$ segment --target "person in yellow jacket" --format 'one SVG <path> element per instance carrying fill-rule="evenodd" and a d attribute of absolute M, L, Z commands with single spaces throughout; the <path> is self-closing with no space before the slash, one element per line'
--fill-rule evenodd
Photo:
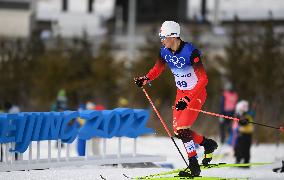
<path fill-rule="evenodd" d="M 254 129 L 253 124 L 249 122 L 253 122 L 253 117 L 248 113 L 249 111 L 249 105 L 248 101 L 244 100 L 241 101 L 236 104 L 236 114 L 237 116 L 240 120 L 238 126 L 236 143 L 234 149 L 235 153 L 236 163 L 249 163 L 250 161 L 250 150 L 252 142 L 252 136 Z"/>

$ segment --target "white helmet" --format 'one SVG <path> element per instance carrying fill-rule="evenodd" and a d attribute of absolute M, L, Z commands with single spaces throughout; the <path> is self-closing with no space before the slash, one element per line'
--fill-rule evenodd
<path fill-rule="evenodd" d="M 95 108 L 95 104 L 93 102 L 89 101 L 86 103 L 86 109 L 89 110 L 94 110 Z"/>
<path fill-rule="evenodd" d="M 236 106 L 235 112 L 237 113 L 235 114 L 241 115 L 245 114 L 244 113 L 249 111 L 249 102 L 245 100 L 242 100 L 238 102 Z"/>
<path fill-rule="evenodd" d="M 160 38 L 163 37 L 180 37 L 180 25 L 177 23 L 173 21 L 165 21 L 162 25 L 160 29 L 160 33 L 159 34 Z"/>

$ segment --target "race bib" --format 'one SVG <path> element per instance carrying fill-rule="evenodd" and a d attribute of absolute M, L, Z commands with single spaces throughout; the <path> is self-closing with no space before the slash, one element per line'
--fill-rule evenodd
<path fill-rule="evenodd" d="M 186 152 L 189 154 L 197 152 L 196 151 L 195 145 L 193 140 L 190 141 L 185 143 L 184 144 L 184 145 L 186 149 Z"/>
<path fill-rule="evenodd" d="M 174 76 L 175 76 L 175 80 L 177 88 L 181 90 L 190 90 L 194 88 L 198 81 L 198 79 L 196 75 L 192 66 L 191 66 L 185 70 L 173 72 Z"/>

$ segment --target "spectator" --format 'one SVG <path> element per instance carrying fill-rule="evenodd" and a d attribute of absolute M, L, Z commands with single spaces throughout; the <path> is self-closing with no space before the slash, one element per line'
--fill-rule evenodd
<path fill-rule="evenodd" d="M 249 122 L 253 122 L 253 117 L 248 113 L 249 111 L 249 105 L 248 101 L 242 100 L 236 105 L 236 114 L 239 119 L 240 119 L 237 130 L 237 136 L 236 143 L 234 149 L 235 153 L 236 163 L 241 163 L 243 160 L 243 163 L 249 163 L 250 161 L 250 150 L 252 142 L 252 134 L 254 130 L 253 124 Z"/>
<path fill-rule="evenodd" d="M 118 100 L 118 107 L 127 107 L 129 104 L 128 100 L 126 98 L 122 97 L 121 96 Z"/>
<path fill-rule="evenodd" d="M 60 89 L 57 96 L 56 103 L 56 107 L 57 111 L 63 111 L 67 109 L 67 105 L 68 99 L 67 101 L 66 93 L 64 89 Z"/>
<path fill-rule="evenodd" d="M 233 116 L 234 114 L 236 104 L 238 100 L 238 95 L 236 91 L 234 89 L 231 83 L 226 83 L 225 86 L 221 99 L 221 108 L 220 113 L 227 116 Z M 220 118 L 219 120 L 220 138 L 221 143 L 224 144 L 226 139 L 226 135 L 231 133 L 231 120 L 226 119 L 224 118 Z M 229 139 L 228 143 L 231 144 L 230 140 Z"/>
<path fill-rule="evenodd" d="M 4 104 L 4 113 L 18 113 L 20 112 L 20 108 L 16 105 L 14 105 L 8 101 L 7 100 Z M 0 162 L 4 161 L 3 160 L 3 152 L 2 145 L 1 143 L 0 150 L 1 148 L 0 152 L 1 150 L 0 155 L 1 155 Z M 18 153 L 15 153 L 15 160 L 18 160 Z"/>
<path fill-rule="evenodd" d="M 66 96 L 66 91 L 64 89 L 60 89 L 58 92 L 56 100 L 56 102 L 52 104 L 51 110 L 53 111 L 57 111 L 59 112 L 67 110 L 68 106 L 68 100 Z M 56 149 L 58 146 L 58 140 L 56 143 Z M 64 145 L 65 144 L 61 143 L 61 147 L 64 147 Z"/>

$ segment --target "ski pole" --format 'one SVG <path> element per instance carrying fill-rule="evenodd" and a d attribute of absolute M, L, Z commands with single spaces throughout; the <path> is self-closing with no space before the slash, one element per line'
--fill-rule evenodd
<path fill-rule="evenodd" d="M 152 106 L 155 112 L 163 126 L 167 133 L 169 137 L 170 137 L 178 151 L 184 161 L 186 165 L 187 167 L 188 165 L 188 164 L 181 152 L 174 139 L 172 135 L 165 122 L 156 108 L 154 104 L 148 94 L 146 90 L 142 87 L 141 87 L 145 95 Z"/>
<path fill-rule="evenodd" d="M 226 116 L 224 115 L 211 112 L 200 110 L 192 108 L 187 108 L 190 110 L 203 113 L 206 114 L 218 117 L 220 117 L 236 121 L 240 121 L 240 119 L 235 117 Z M 278 127 L 276 127 L 272 126 L 259 123 L 253 122 L 247 122 L 250 123 L 257 125 L 266 127 L 279 130 L 281 132 L 283 132 L 284 130 L 282 126 Z"/>

